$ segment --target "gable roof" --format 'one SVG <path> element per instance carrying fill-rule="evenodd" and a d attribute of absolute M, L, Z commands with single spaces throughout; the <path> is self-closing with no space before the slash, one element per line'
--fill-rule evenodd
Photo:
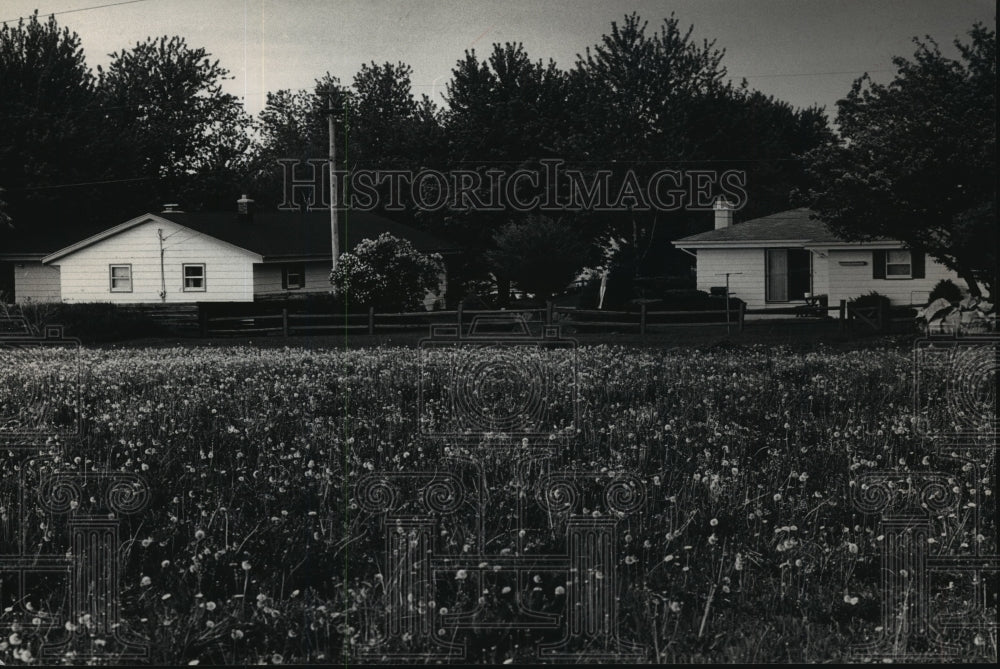
<path fill-rule="evenodd" d="M 107 226 L 103 225 L 90 225 L 52 228 L 44 226 L 19 223 L 12 229 L 0 225 L 0 258 L 11 261 L 40 259 L 55 250 L 71 245 L 79 240 L 101 232 Z"/>
<path fill-rule="evenodd" d="M 843 240 L 833 235 L 821 221 L 812 219 L 814 212 L 806 208 L 798 208 L 755 219 L 723 228 L 711 230 L 686 237 L 674 242 L 677 246 L 707 243 L 714 245 L 716 243 L 731 246 L 738 246 L 740 242 L 791 242 L 809 244 L 843 243 Z"/>
<path fill-rule="evenodd" d="M 242 220 L 235 212 L 205 212 L 191 213 L 169 212 L 143 215 L 114 227 L 105 229 L 96 234 L 66 246 L 60 246 L 44 258 L 42 262 L 50 262 L 92 245 L 147 221 L 159 219 L 169 221 L 259 256 L 263 262 L 287 260 L 329 259 L 331 255 L 330 221 L 328 211 L 309 212 L 273 212 L 255 213 L 251 221 Z M 352 250 L 365 239 L 375 238 L 386 232 L 409 241 L 419 251 L 426 253 L 456 253 L 460 248 L 422 231 L 369 212 L 341 212 L 340 223 L 344 232 L 341 245 L 343 252 Z"/>

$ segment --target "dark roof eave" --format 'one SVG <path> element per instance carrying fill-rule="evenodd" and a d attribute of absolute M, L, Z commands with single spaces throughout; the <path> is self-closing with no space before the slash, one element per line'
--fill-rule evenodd
<path fill-rule="evenodd" d="M 0 252 L 0 261 L 7 261 L 11 262 L 20 261 L 41 261 L 49 253 L 39 252 L 20 252 L 4 253 Z"/>
<path fill-rule="evenodd" d="M 329 261 L 333 254 L 292 254 L 290 255 L 263 255 L 263 263 L 295 262 L 306 261 Z M 450 248 L 446 249 L 438 249 L 422 250 L 421 253 L 428 254 L 438 253 L 442 255 L 457 255 L 462 253 L 461 249 Z"/>

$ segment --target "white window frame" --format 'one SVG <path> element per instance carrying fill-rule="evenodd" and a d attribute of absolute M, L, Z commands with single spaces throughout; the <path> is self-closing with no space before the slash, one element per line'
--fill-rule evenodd
<path fill-rule="evenodd" d="M 885 278 L 890 280 L 907 279 L 912 279 L 912 256 L 909 250 L 902 249 L 888 250 L 886 253 Z M 896 273 L 890 273 L 890 266 L 901 267 L 906 266 L 906 274 Z M 893 262 L 892 254 L 905 254 L 906 258 L 906 262 L 898 262 Z"/>
<path fill-rule="evenodd" d="M 206 267 L 206 263 L 186 263 L 182 265 L 182 292 L 206 292 L 207 288 Z M 200 277 L 191 277 L 194 278 L 200 278 L 201 283 L 201 287 L 189 287 L 188 283 L 187 268 L 197 267 L 201 269 L 201 273 Z"/>
<path fill-rule="evenodd" d="M 109 264 L 109 292 L 114 293 L 133 293 L 133 283 L 132 264 L 117 263 L 119 264 Z M 128 273 L 127 277 L 115 276 L 115 269 L 121 269 L 126 268 Z M 115 284 L 116 280 L 120 281 L 127 280 L 128 288 L 116 287 Z"/>

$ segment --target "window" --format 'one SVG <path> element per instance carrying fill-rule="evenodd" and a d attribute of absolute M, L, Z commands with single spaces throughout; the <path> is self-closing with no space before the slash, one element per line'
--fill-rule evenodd
<path fill-rule="evenodd" d="M 886 278 L 911 278 L 911 261 L 910 252 L 906 250 L 892 250 L 887 252 L 885 270 Z"/>
<path fill-rule="evenodd" d="M 787 302 L 793 300 L 802 300 L 807 292 L 811 292 L 811 253 L 803 249 L 766 249 L 765 281 L 765 301 L 770 302 Z"/>
<path fill-rule="evenodd" d="M 205 264 L 185 264 L 182 266 L 183 276 L 183 292 L 204 292 L 206 289 L 205 274 Z"/>
<path fill-rule="evenodd" d="M 924 252 L 917 250 L 873 250 L 872 255 L 872 279 L 926 279 L 926 257 Z"/>
<path fill-rule="evenodd" d="M 282 265 L 282 288 L 288 290 L 302 289 L 305 285 L 305 267 L 304 263 L 294 263 Z"/>
<path fill-rule="evenodd" d="M 132 292 L 132 269 L 130 264 L 123 264 L 119 265 L 110 265 L 110 292 Z"/>

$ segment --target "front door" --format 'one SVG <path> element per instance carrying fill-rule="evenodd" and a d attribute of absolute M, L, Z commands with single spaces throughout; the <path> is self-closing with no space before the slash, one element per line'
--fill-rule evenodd
<path fill-rule="evenodd" d="M 811 291 L 811 252 L 801 249 L 767 249 L 766 254 L 766 293 L 765 298 L 767 302 L 785 302 L 804 299 L 804 294 Z"/>

